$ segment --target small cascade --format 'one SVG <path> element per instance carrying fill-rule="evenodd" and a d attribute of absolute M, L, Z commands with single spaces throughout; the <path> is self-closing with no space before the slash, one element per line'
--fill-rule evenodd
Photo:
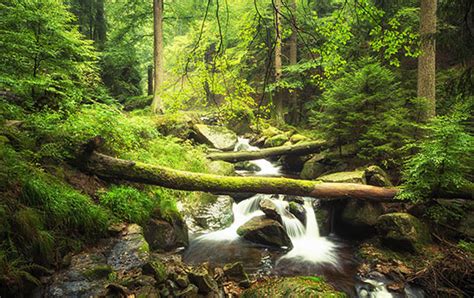
<path fill-rule="evenodd" d="M 259 169 L 260 167 L 260 171 L 256 172 L 255 174 L 259 176 L 276 176 L 281 174 L 280 171 L 280 167 L 276 166 L 273 165 L 270 161 L 263 159 L 259 159 L 257 160 L 253 160 L 249 162 L 253 164 L 255 164 Z M 249 144 L 249 140 L 241 137 L 238 137 L 238 141 L 236 145 L 235 146 L 234 151 L 258 151 L 261 150 L 257 147 L 253 146 Z"/>
<path fill-rule="evenodd" d="M 369 285 L 370 285 L 370 290 L 365 287 L 360 287 L 357 289 L 358 295 L 361 298 L 390 298 L 394 297 L 386 288 L 384 283 L 375 280 L 369 279 L 364 279 L 363 282 Z"/>

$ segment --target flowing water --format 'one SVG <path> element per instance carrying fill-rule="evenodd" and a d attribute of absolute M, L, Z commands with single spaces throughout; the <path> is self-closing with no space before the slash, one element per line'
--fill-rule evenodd
<path fill-rule="evenodd" d="M 321 237 L 314 207 L 316 202 L 314 198 L 304 198 L 304 208 L 306 215 L 306 226 L 288 210 L 289 203 L 283 195 L 271 195 L 257 194 L 238 203 L 233 203 L 232 210 L 234 218 L 232 223 L 229 227 L 215 231 L 209 231 L 200 235 L 191 235 L 190 245 L 184 255 L 186 262 L 195 263 L 207 261 L 214 265 L 223 265 L 231 262 L 242 261 L 246 270 L 251 274 L 262 275 L 280 275 L 284 276 L 299 275 L 324 275 L 327 280 L 338 288 L 355 297 L 372 297 L 377 298 L 394 297 L 385 287 L 385 283 L 374 280 L 365 280 L 359 281 L 355 278 L 357 265 L 353 257 L 353 251 L 350 245 L 334 236 Z M 236 231 L 239 227 L 254 217 L 265 215 L 260 209 L 259 204 L 262 199 L 268 199 L 273 202 L 281 216 L 284 227 L 293 244 L 293 248 L 289 250 L 277 250 L 251 243 L 240 238 Z M 259 167 L 261 170 L 252 174 L 260 176 L 281 176 L 280 167 L 276 166 L 266 159 L 250 161 Z M 250 145 L 248 140 L 240 138 L 234 150 L 259 150 L 258 148 Z M 247 174 L 244 170 L 240 174 Z M 408 297 L 421 297 L 415 295 Z"/>

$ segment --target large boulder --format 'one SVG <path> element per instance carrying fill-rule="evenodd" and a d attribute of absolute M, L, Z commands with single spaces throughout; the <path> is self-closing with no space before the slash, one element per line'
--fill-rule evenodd
<path fill-rule="evenodd" d="M 387 173 L 379 167 L 375 165 L 374 165 L 367 167 L 364 172 L 367 184 L 376 186 L 387 187 L 393 186 Z"/>
<path fill-rule="evenodd" d="M 256 243 L 275 247 L 279 248 L 283 247 L 292 248 L 292 243 L 284 228 L 278 221 L 268 218 L 264 216 L 255 217 L 250 220 L 238 228 L 237 233 L 242 237 L 252 242 Z"/>
<path fill-rule="evenodd" d="M 296 202 L 292 201 L 288 204 L 289 212 L 292 214 L 304 224 L 306 224 L 306 211 L 304 207 L 300 204 Z"/>
<path fill-rule="evenodd" d="M 365 172 L 363 171 L 351 171 L 349 172 L 339 172 L 322 176 L 318 177 L 317 181 L 327 182 L 342 183 L 349 183 L 366 184 Z"/>
<path fill-rule="evenodd" d="M 282 219 L 280 214 L 278 212 L 277 207 L 270 199 L 264 198 L 259 202 L 259 206 L 262 211 L 263 211 L 267 218 L 273 219 L 279 222 L 280 223 L 282 223 Z"/>
<path fill-rule="evenodd" d="M 376 224 L 380 215 L 384 214 L 384 209 L 381 203 L 358 200 L 349 200 L 342 210 L 340 217 L 340 222 L 337 226 L 338 232 L 346 236 L 353 238 L 361 238 L 368 237 L 374 234 Z"/>
<path fill-rule="evenodd" d="M 227 176 L 231 176 L 235 175 L 235 169 L 233 164 L 231 163 L 219 160 L 215 160 L 217 161 L 211 161 L 208 165 L 209 172 L 212 174 Z"/>
<path fill-rule="evenodd" d="M 171 135 L 183 139 L 188 139 L 193 133 L 193 126 L 202 122 L 198 114 L 191 112 L 179 112 L 171 114 L 158 115 L 153 118 L 155 122 L 156 129 L 163 135 Z"/>
<path fill-rule="evenodd" d="M 261 170 L 261 168 L 256 164 L 250 161 L 240 161 L 242 162 L 237 162 L 235 165 L 235 169 L 238 170 L 240 170 L 252 172 L 257 172 Z"/>
<path fill-rule="evenodd" d="M 145 238 L 149 244 L 151 249 L 161 251 L 169 251 L 179 247 L 185 247 L 189 244 L 188 233 L 188 229 L 186 224 L 181 217 L 177 214 L 165 219 L 159 214 L 155 213 L 144 226 L 144 234 Z"/>
<path fill-rule="evenodd" d="M 385 214 L 379 217 L 377 223 L 377 230 L 381 238 L 384 245 L 388 247 L 396 250 L 414 252 L 419 252 L 423 245 L 429 243 L 431 239 L 427 226 L 415 217 L 407 213 L 388 213 L 390 214 Z"/>
<path fill-rule="evenodd" d="M 196 134 L 196 140 L 200 142 L 211 146 L 217 149 L 227 151 L 233 150 L 238 140 L 236 134 L 230 130 L 224 127 L 218 126 L 213 126 L 201 124 L 197 124 L 193 126 L 193 128 Z"/>
<path fill-rule="evenodd" d="M 280 158 L 280 162 L 282 165 L 283 169 L 284 169 L 291 172 L 300 172 L 303 170 L 305 163 L 309 158 L 308 156 L 290 155 L 285 155 Z"/>

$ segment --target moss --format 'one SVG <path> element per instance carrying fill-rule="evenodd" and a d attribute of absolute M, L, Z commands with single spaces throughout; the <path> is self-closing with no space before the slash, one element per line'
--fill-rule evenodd
<path fill-rule="evenodd" d="M 113 273 L 113 268 L 107 265 L 99 265 L 97 266 L 92 268 L 84 272 L 83 275 L 89 279 L 89 280 L 104 279 L 109 277 L 109 275 Z"/>
<path fill-rule="evenodd" d="M 325 182 L 349 183 L 353 183 L 366 184 L 365 173 L 364 171 L 352 171 L 350 172 L 339 172 L 322 176 L 317 178 L 317 180 Z"/>
<path fill-rule="evenodd" d="M 266 139 L 263 147 L 275 147 L 284 145 L 288 140 L 288 136 L 287 136 L 283 134 L 280 134 Z"/>
<path fill-rule="evenodd" d="M 149 253 L 150 251 L 149 244 L 145 241 L 144 241 L 142 246 L 140 247 L 139 247 L 138 251 L 141 253 Z"/>
<path fill-rule="evenodd" d="M 165 265 L 159 260 L 155 259 L 144 266 L 143 270 L 145 274 L 149 274 L 153 275 L 157 282 L 160 283 L 164 282 L 167 278 L 168 277 L 168 273 Z"/>
<path fill-rule="evenodd" d="M 251 288 L 243 292 L 242 297 L 250 298 L 255 297 L 346 297 L 345 294 L 337 291 L 330 285 L 325 282 L 323 278 L 315 276 L 308 276 L 305 277 L 274 278 L 254 284 Z"/>

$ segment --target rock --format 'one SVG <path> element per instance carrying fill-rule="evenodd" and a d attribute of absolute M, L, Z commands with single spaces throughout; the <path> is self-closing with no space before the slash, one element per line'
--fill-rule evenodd
<path fill-rule="evenodd" d="M 285 201 L 291 202 L 295 202 L 301 205 L 304 205 L 304 198 L 299 196 L 294 196 L 286 195 L 284 198 Z"/>
<path fill-rule="evenodd" d="M 278 212 L 276 205 L 270 200 L 266 198 L 265 198 L 261 200 L 260 199 L 259 206 L 262 211 L 263 211 L 267 218 L 273 219 L 279 222 L 280 223 L 282 223 L 282 219 L 280 214 Z"/>
<path fill-rule="evenodd" d="M 228 279 L 229 280 L 237 282 L 248 280 L 248 277 L 243 267 L 243 266 L 242 262 L 234 262 L 236 263 L 228 264 L 224 265 L 223 269 L 225 274 Z"/>
<path fill-rule="evenodd" d="M 323 174 L 327 171 L 326 166 L 323 162 L 324 158 L 326 157 L 325 153 L 318 153 L 320 154 L 316 154 L 311 158 L 305 162 L 301 171 L 300 176 L 303 179 L 311 180 Z"/>
<path fill-rule="evenodd" d="M 290 142 L 293 144 L 295 144 L 299 142 L 308 140 L 308 138 L 307 137 L 300 134 L 293 134 L 290 138 Z"/>
<path fill-rule="evenodd" d="M 340 234 L 353 238 L 365 238 L 373 235 L 375 231 L 375 227 L 379 216 L 384 213 L 383 207 L 380 203 L 358 200 L 349 200 L 343 208 L 341 216 L 341 223 L 337 227 Z"/>
<path fill-rule="evenodd" d="M 330 234 L 331 232 L 331 223 L 332 225 L 331 218 L 331 212 L 334 208 L 334 206 L 332 206 L 332 202 L 328 201 L 321 204 L 318 205 L 320 206 L 315 206 L 315 212 L 318 225 L 320 233 L 320 236 L 326 236 Z"/>
<path fill-rule="evenodd" d="M 253 286 L 243 292 L 241 298 L 266 297 L 346 297 L 346 294 L 336 291 L 332 286 L 325 282 L 323 278 L 316 276 L 300 276 L 296 277 L 288 277 L 268 278 L 263 281 L 255 283 Z"/>
<path fill-rule="evenodd" d="M 130 224 L 125 230 L 122 236 L 116 244 L 112 248 L 107 258 L 107 264 L 111 266 L 116 271 L 126 271 L 141 267 L 148 262 L 149 256 L 149 246 L 144 237 L 142 228 L 135 224 Z"/>
<path fill-rule="evenodd" d="M 430 235 L 427 226 L 415 217 L 406 213 L 389 213 L 379 217 L 377 223 L 377 230 L 381 238 L 384 245 L 388 247 L 396 250 L 414 252 L 419 252 L 423 245 L 430 242 Z"/>
<path fill-rule="evenodd" d="M 214 292 L 218 290 L 218 285 L 217 283 L 210 274 L 208 270 L 205 266 L 197 266 L 199 267 L 192 268 L 189 272 L 189 278 L 192 283 L 196 285 L 199 290 L 200 293 L 207 294 L 211 292 Z"/>
<path fill-rule="evenodd" d="M 189 244 L 188 234 L 188 230 L 186 225 L 179 215 L 174 216 L 169 220 L 160 219 L 158 215 L 154 215 L 144 226 L 144 235 L 149 244 L 151 249 L 155 250 L 168 251 L 180 247 L 185 247 Z"/>
<path fill-rule="evenodd" d="M 292 244 L 290 239 L 283 227 L 278 221 L 272 219 L 266 218 L 264 215 L 259 217 L 255 217 L 250 220 L 240 227 L 238 228 L 237 233 L 244 238 L 252 242 L 256 243 L 275 247 L 279 248 L 284 247 L 292 248 Z"/>
<path fill-rule="evenodd" d="M 198 294 L 199 288 L 195 285 L 193 284 L 189 284 L 186 288 L 180 291 L 174 293 L 176 297 L 193 298 L 198 296 Z"/>
<path fill-rule="evenodd" d="M 217 149 L 228 151 L 233 150 L 233 149 L 237 142 L 237 136 L 235 133 L 224 127 L 216 126 L 210 126 L 202 124 L 197 124 L 193 126 L 196 135 L 196 139 L 200 142 L 211 146 Z"/>
<path fill-rule="evenodd" d="M 284 134 L 280 134 L 266 139 L 264 143 L 264 147 L 275 147 L 284 145 L 288 140 L 288 136 L 287 136 Z"/>
<path fill-rule="evenodd" d="M 178 112 L 171 114 L 157 115 L 154 117 L 156 129 L 163 135 L 171 135 L 183 139 L 188 139 L 194 134 L 193 129 L 194 125 L 202 123 L 201 119 L 197 113 L 189 112 Z"/>
<path fill-rule="evenodd" d="M 366 184 L 365 172 L 363 171 L 351 171 L 349 172 L 339 172 L 322 176 L 318 177 L 317 181 L 327 182 L 342 183 L 349 183 Z"/>
<path fill-rule="evenodd" d="M 142 269 L 144 274 L 152 275 L 155 278 L 156 282 L 161 283 L 165 281 L 168 277 L 168 274 L 165 266 L 160 260 L 156 259 L 152 261 L 151 261 L 144 265 Z"/>
<path fill-rule="evenodd" d="M 262 136 L 265 138 L 270 138 L 283 133 L 282 131 L 274 127 L 270 126 L 269 127 L 262 130 Z"/>
<path fill-rule="evenodd" d="M 184 288 L 188 287 L 189 283 L 189 279 L 187 275 L 185 274 L 178 274 L 175 279 L 176 284 L 180 287 L 183 288 Z"/>
<path fill-rule="evenodd" d="M 211 161 L 208 165 L 209 173 L 218 175 L 229 176 L 234 176 L 235 174 L 234 164 L 227 162 L 218 160 L 216 161 Z"/>
<path fill-rule="evenodd" d="M 110 273 L 114 272 L 113 271 L 112 267 L 108 265 L 98 265 L 89 269 L 83 273 L 89 280 L 93 280 L 104 279 L 108 277 Z"/>
<path fill-rule="evenodd" d="M 367 184 L 376 186 L 387 187 L 393 186 L 387 173 L 379 167 L 375 165 L 374 165 L 367 167 L 365 170 L 365 176 Z"/>
<path fill-rule="evenodd" d="M 250 161 L 240 161 L 242 162 L 237 162 L 235 165 L 235 169 L 237 170 L 241 170 L 253 172 L 257 172 L 261 170 L 261 169 L 259 166 L 254 163 Z"/>
<path fill-rule="evenodd" d="M 309 157 L 307 156 L 287 155 L 280 157 L 280 162 L 282 165 L 283 169 L 284 169 L 291 172 L 300 172 L 303 170 L 305 162 L 307 161 Z"/>
<path fill-rule="evenodd" d="M 289 205 L 289 212 L 291 213 L 297 218 L 304 224 L 306 224 L 306 211 L 302 205 L 298 203 L 294 202 L 290 202 Z"/>
<path fill-rule="evenodd" d="M 342 147 L 341 152 L 338 151 L 340 150 L 327 152 L 327 151 L 316 154 L 310 159 L 305 162 L 302 172 L 300 173 L 300 177 L 303 179 L 311 180 L 323 175 L 336 172 L 346 171 L 351 168 L 361 165 L 361 161 L 355 157 L 357 152 L 355 145 L 346 145 Z"/>
<path fill-rule="evenodd" d="M 236 203 L 238 203 L 253 196 L 257 194 L 255 193 L 231 193 L 233 194 L 229 194 Z"/>

